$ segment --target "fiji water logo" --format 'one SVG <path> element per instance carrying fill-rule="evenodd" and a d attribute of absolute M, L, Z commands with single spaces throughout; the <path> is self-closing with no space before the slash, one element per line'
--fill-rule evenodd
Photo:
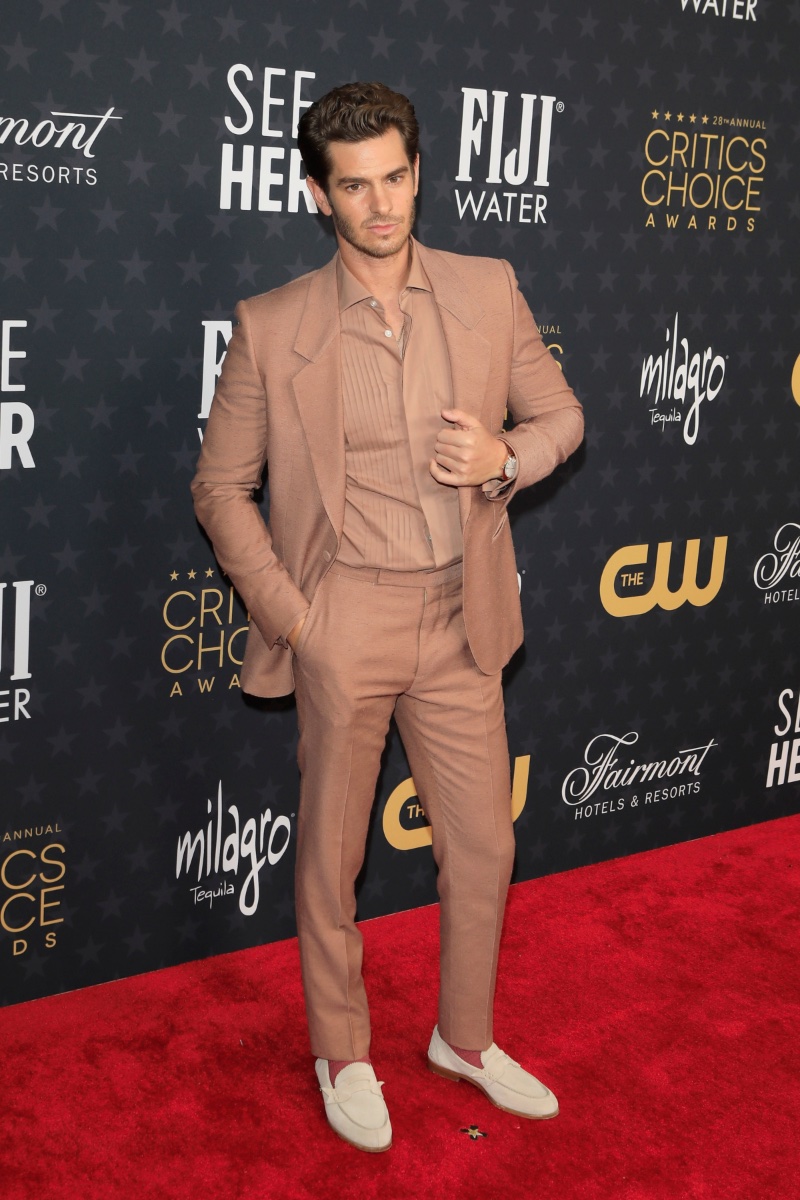
<path fill-rule="evenodd" d="M 739 20 L 757 21 L 756 11 L 758 0 L 680 0 L 682 11 L 689 11 L 702 16 L 728 17 Z"/>

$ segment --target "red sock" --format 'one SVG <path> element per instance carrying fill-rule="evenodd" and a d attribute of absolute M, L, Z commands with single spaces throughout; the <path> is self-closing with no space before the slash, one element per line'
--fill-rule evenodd
<path fill-rule="evenodd" d="M 360 1062 L 370 1064 L 370 1059 L 368 1055 L 357 1059 L 339 1060 L 328 1060 L 329 1074 L 331 1086 L 335 1086 L 335 1081 L 338 1074 L 343 1068 L 354 1062 Z"/>
<path fill-rule="evenodd" d="M 483 1069 L 483 1065 L 481 1057 L 482 1052 L 463 1049 L 450 1043 L 447 1043 L 451 1050 L 470 1065 L 478 1069 Z"/>

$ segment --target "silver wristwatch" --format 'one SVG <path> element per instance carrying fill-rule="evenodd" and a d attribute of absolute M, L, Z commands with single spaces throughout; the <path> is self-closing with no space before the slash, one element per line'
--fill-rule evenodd
<path fill-rule="evenodd" d="M 516 478 L 518 470 L 518 461 L 514 453 L 510 452 L 508 457 L 505 461 L 502 468 L 502 473 L 500 477 L 502 482 L 507 482 Z"/>

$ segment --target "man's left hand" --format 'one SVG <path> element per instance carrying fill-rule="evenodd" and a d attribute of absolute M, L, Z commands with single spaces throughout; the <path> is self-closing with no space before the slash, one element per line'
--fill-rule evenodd
<path fill-rule="evenodd" d="M 509 452 L 506 444 L 491 434 L 477 418 L 461 410 L 454 408 L 441 410 L 441 417 L 455 427 L 442 429 L 438 434 L 429 468 L 434 479 L 443 484 L 451 486 L 478 486 L 492 479 L 500 479 Z"/>

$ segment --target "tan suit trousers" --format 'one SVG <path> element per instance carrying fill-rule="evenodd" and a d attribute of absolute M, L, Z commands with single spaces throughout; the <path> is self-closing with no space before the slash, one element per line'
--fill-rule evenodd
<path fill-rule="evenodd" d="M 500 673 L 488 676 L 478 671 L 468 645 L 461 605 L 461 565 L 428 572 L 406 572 L 350 567 L 335 562 L 316 591 L 296 649 L 295 672 L 300 738 L 297 752 L 301 773 L 296 882 L 298 932 L 312 1052 L 318 1057 L 347 1061 L 368 1054 L 370 1042 L 369 1012 L 362 974 L 362 937 L 356 925 L 355 881 L 362 865 L 381 758 L 391 717 L 395 716 L 422 806 L 432 827 L 440 903 L 440 961 L 439 1030 L 447 1042 L 466 1049 L 485 1050 L 492 1042 L 493 1003 L 501 926 L 514 855 L 510 773 Z"/>

